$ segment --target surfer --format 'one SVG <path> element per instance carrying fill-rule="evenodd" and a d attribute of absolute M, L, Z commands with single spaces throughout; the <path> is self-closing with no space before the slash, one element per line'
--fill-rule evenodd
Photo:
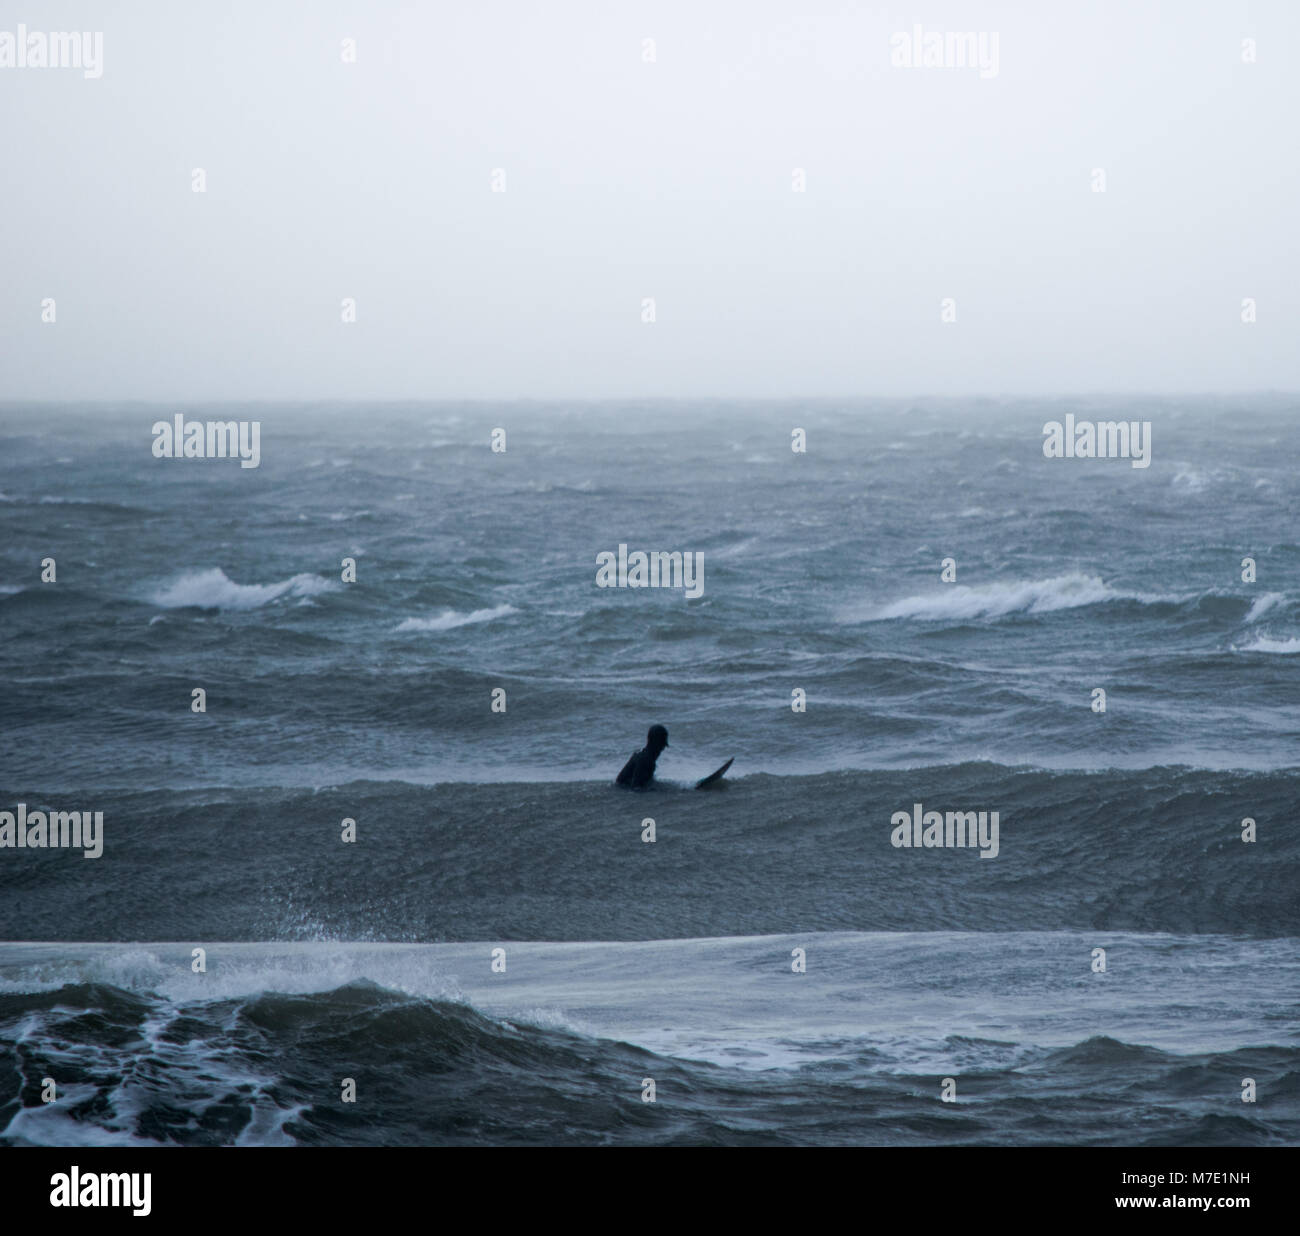
<path fill-rule="evenodd" d="M 659 755 L 668 745 L 668 733 L 664 726 L 655 724 L 650 727 L 647 734 L 646 746 L 632 755 L 616 778 L 616 784 L 628 788 L 644 788 L 650 784 L 654 776 L 656 762 Z"/>
<path fill-rule="evenodd" d="M 646 747 L 633 753 L 616 778 L 616 785 L 626 788 L 646 789 L 653 782 L 657 758 L 668 745 L 668 733 L 664 726 L 656 724 L 648 729 Z M 733 762 L 730 758 L 722 767 L 694 784 L 696 789 L 717 786 Z"/>

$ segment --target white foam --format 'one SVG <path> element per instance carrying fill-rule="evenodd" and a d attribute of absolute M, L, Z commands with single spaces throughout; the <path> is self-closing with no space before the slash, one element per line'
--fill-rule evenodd
<path fill-rule="evenodd" d="M 125 1146 L 155 1146 L 163 1143 L 127 1132 L 115 1126 L 107 1127 L 68 1114 L 69 1108 L 78 1103 L 91 1101 L 99 1096 L 99 1089 L 93 1085 L 65 1086 L 59 1095 L 59 1102 L 19 1108 L 1 1134 L 7 1142 L 58 1147 Z"/>
<path fill-rule="evenodd" d="M 1300 653 L 1300 638 L 1277 639 L 1261 635 L 1256 637 L 1250 643 L 1240 646 L 1233 645 L 1233 651 L 1240 652 L 1251 652 L 1289 655 Z"/>
<path fill-rule="evenodd" d="M 1016 581 L 976 586 L 950 585 L 942 591 L 912 596 L 881 606 L 858 607 L 843 614 L 840 620 L 852 622 L 900 619 L 944 620 L 997 617 L 1016 612 L 1036 614 L 1124 599 L 1134 599 L 1146 602 L 1163 599 L 1115 591 L 1097 577 L 1077 572 L 1042 580 Z"/>
<path fill-rule="evenodd" d="M 238 584 L 229 579 L 221 568 L 188 571 L 170 583 L 156 590 L 149 599 L 155 604 L 164 608 L 196 607 L 209 609 L 244 610 L 258 608 L 286 595 L 297 597 L 313 596 L 332 589 L 336 586 L 332 580 L 316 575 L 303 573 L 273 584 Z"/>
<path fill-rule="evenodd" d="M 506 603 L 489 609 L 480 609 L 465 613 L 447 609 L 437 616 L 430 618 L 407 618 L 395 628 L 398 632 L 421 631 L 443 631 L 466 625 L 486 622 L 519 612 L 516 608 Z"/>
<path fill-rule="evenodd" d="M 1188 461 L 1175 461 L 1176 472 L 1170 483 L 1172 488 L 1190 493 L 1201 493 L 1212 485 L 1219 485 L 1231 479 L 1231 474 L 1227 469 L 1212 467 L 1199 467 Z"/>
<path fill-rule="evenodd" d="M 167 945 L 124 945 L 53 946 L 39 949 L 57 956 L 10 968 L 10 977 L 0 977 L 0 993 L 11 994 L 55 991 L 68 984 L 105 983 L 130 992 L 160 996 L 175 1005 L 252 998 L 265 993 L 310 994 L 329 991 L 365 979 L 389 990 L 421 998 L 464 1003 L 458 982 L 433 964 L 428 946 L 374 945 L 319 941 L 302 944 L 207 945 L 207 970 L 194 973 L 190 948 Z"/>
<path fill-rule="evenodd" d="M 537 1025 L 635 1044 L 659 1053 L 747 1069 L 782 1067 L 873 1051 L 880 1057 L 873 1070 L 938 1073 L 951 1060 L 965 1068 L 1002 1067 L 1024 1050 L 1068 1046 L 1100 1033 L 1170 1052 L 1230 1051 L 1256 1041 L 1260 1017 L 1283 1017 L 1293 990 L 1294 948 L 1291 940 L 1242 941 L 1232 936 L 1119 933 L 1111 938 L 1141 964 L 1112 970 L 1105 984 L 1082 992 L 1076 972 L 1056 964 L 1087 941 L 1087 932 L 834 932 L 632 941 L 513 942 L 509 977 L 489 971 L 489 941 L 434 944 L 208 942 L 207 974 L 191 972 L 190 945 L 0 944 L 0 969 L 26 980 L 102 981 L 163 997 L 126 1051 L 137 1059 L 159 1061 L 170 1077 L 218 1079 L 214 1094 L 249 1085 L 254 1108 L 245 1141 L 278 1140 L 286 1119 L 268 1094 L 269 1082 L 219 1034 L 208 1039 L 174 1033 L 194 1002 L 209 1005 L 268 992 L 319 993 L 362 978 L 392 992 L 465 1004 L 498 1023 Z M 40 1012 L 42 1050 L 93 1073 L 102 1065 L 118 1073 L 122 1049 L 73 1042 Z M 141 1092 L 130 1069 L 111 1095 L 114 1122 L 135 1129 Z M 1218 978 L 1244 968 L 1256 1000 L 1247 1013 Z M 783 978 L 795 945 L 817 959 L 803 978 Z M 1049 983 L 1024 981 L 1029 972 L 1048 975 Z M 1195 1002 L 1201 1013 L 1190 1021 L 1181 1013 Z"/>
<path fill-rule="evenodd" d="M 1262 595 L 1255 600 L 1245 619 L 1245 623 L 1251 623 L 1256 621 L 1273 608 L 1284 599 L 1284 594 L 1273 592 L 1269 592 Z"/>

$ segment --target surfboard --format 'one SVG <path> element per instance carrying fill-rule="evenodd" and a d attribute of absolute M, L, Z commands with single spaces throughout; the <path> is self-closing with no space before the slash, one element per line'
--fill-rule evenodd
<path fill-rule="evenodd" d="M 734 757 L 732 757 L 717 770 L 697 782 L 695 788 L 700 789 L 705 788 L 720 780 L 731 766 L 734 761 Z"/>

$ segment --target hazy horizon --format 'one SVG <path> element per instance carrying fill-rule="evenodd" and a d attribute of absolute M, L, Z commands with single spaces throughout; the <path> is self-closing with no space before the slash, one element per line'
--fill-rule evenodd
<path fill-rule="evenodd" d="M 1159 4 L 1104 1 L 1081 13 L 1027 3 L 830 4 L 817 15 L 791 15 L 778 3 L 500 5 L 485 9 L 234 4 L 213 13 L 156 4 L 53 3 L 34 11 L 0 0 L 0 31 L 102 32 L 99 72 L 0 65 L 10 180 L 0 211 L 8 244 L 0 306 L 0 401 L 141 402 L 1030 397 L 1234 395 L 1298 391 L 1300 172 L 1290 150 L 1299 95 L 1300 9 L 1283 3 L 1184 3 L 1171 22 Z M 903 67 L 897 52 L 920 34 L 975 35 L 981 63 Z"/>
<path fill-rule="evenodd" d="M 730 394 L 631 395 L 627 394 L 508 396 L 479 395 L 383 396 L 263 396 L 255 394 L 228 398 L 167 398 L 101 397 L 97 398 L 21 397 L 0 398 L 0 409 L 39 406 L 78 408 L 87 406 L 193 408 L 260 405 L 285 409 L 344 408 L 361 404 L 369 406 L 492 405 L 536 404 L 547 408 L 628 403 L 671 404 L 728 404 L 783 405 L 795 401 L 816 404 L 988 403 L 997 405 L 1065 401 L 1121 402 L 1134 399 L 1195 402 L 1222 399 L 1288 400 L 1300 397 L 1300 389 L 1243 388 L 1218 390 L 1048 390 L 1024 393 L 975 390 L 949 393 L 921 390 L 911 393 L 883 394 L 868 392 L 820 394 L 787 393 L 758 395 Z"/>

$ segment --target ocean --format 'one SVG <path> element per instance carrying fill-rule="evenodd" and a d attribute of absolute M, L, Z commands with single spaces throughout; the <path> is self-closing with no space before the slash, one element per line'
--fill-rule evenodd
<path fill-rule="evenodd" d="M 102 812 L 102 851 L 0 845 L 0 1141 L 8 1144 L 1257 1145 L 1300 1143 L 1300 691 L 1300 409 L 1292 396 L 1160 399 L 191 405 L 185 418 L 259 423 L 260 460 L 156 458 L 152 427 L 176 411 L 151 405 L 3 405 L 0 418 L 0 813 Z M 1150 460 L 1045 457 L 1043 425 L 1066 418 L 1151 423 Z M 621 550 L 696 555 L 703 588 L 597 586 L 598 559 Z M 897 814 L 997 813 L 995 844 L 900 846 Z M 655 722 L 671 735 L 650 791 L 621 792 L 612 780 Z M 722 787 L 694 793 L 691 784 L 733 756 Z"/>

